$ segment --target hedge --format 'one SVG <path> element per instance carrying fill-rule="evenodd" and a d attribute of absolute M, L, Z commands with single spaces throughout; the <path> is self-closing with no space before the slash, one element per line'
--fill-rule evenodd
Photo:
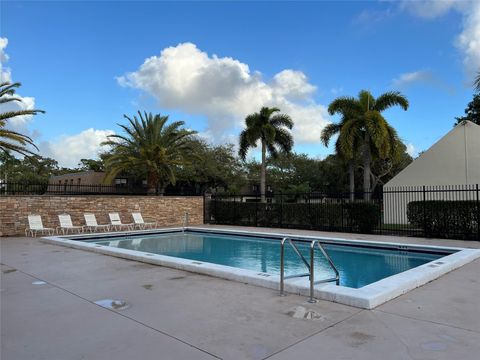
<path fill-rule="evenodd" d="M 478 230 L 478 214 L 479 210 L 476 201 L 452 201 L 433 200 L 429 201 L 415 201 L 408 203 L 407 210 L 407 218 L 410 223 L 424 230 L 427 236 L 446 237 L 455 237 L 460 234 L 464 235 L 475 234 Z"/>
<path fill-rule="evenodd" d="M 380 209 L 378 204 L 370 202 L 346 203 L 342 204 L 320 203 L 311 204 L 307 203 L 273 203 L 237 202 L 222 200 L 211 200 L 208 211 L 211 215 L 211 220 L 218 224 L 286 227 L 338 231 L 346 229 L 353 232 L 372 233 L 379 224 L 380 220 Z"/>

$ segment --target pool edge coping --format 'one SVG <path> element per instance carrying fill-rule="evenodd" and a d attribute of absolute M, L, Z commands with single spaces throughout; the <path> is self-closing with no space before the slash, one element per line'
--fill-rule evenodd
<path fill-rule="evenodd" d="M 417 248 L 450 250 L 455 252 L 433 261 L 377 281 L 358 289 L 330 284 L 317 285 L 314 294 L 316 298 L 365 309 L 372 309 L 384 303 L 423 285 L 480 257 L 480 249 L 411 244 L 348 239 L 329 237 L 310 236 L 241 230 L 215 229 L 192 226 L 183 228 L 177 227 L 158 229 L 140 232 L 146 234 L 188 230 L 197 230 L 215 233 L 229 233 L 279 237 L 291 237 L 303 239 L 323 239 L 343 244 L 361 243 L 373 245 L 394 246 Z M 39 238 L 42 242 L 74 248 L 117 257 L 206 275 L 268 288 L 279 291 L 279 276 L 265 273 L 222 265 L 139 251 L 112 247 L 85 242 L 71 239 L 85 237 L 85 234 L 75 235 L 50 236 Z M 309 281 L 305 278 L 285 281 L 285 292 L 306 296 L 309 296 Z M 140 230 L 132 231 L 95 234 L 88 235 L 114 235 L 119 236 L 133 234 L 138 234 Z"/>

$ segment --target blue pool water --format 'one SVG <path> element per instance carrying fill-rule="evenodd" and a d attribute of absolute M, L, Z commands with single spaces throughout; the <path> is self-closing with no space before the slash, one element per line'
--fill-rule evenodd
<path fill-rule="evenodd" d="M 280 241 L 266 238 L 245 236 L 195 232 L 178 232 L 172 233 L 145 235 L 125 238 L 119 237 L 97 240 L 92 241 L 98 244 L 200 261 L 224 265 L 261 272 L 278 275 L 280 271 Z M 355 288 L 359 288 L 384 278 L 407 270 L 440 258 L 445 255 L 437 253 L 402 251 L 390 249 L 381 249 L 342 245 L 325 244 L 324 248 L 335 264 L 340 273 L 340 285 Z M 306 268 L 290 246 L 286 245 L 285 252 L 285 265 L 286 275 L 306 272 Z M 318 248 L 315 254 L 315 280 L 334 276 L 333 272 Z M 297 243 L 299 250 L 309 260 L 309 243 Z"/>

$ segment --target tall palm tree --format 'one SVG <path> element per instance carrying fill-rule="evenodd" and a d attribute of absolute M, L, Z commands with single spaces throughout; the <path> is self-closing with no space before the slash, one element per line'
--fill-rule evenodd
<path fill-rule="evenodd" d="M 363 182 L 364 198 L 369 200 L 371 189 L 371 170 L 372 156 L 375 155 L 382 159 L 389 157 L 395 149 L 399 139 L 396 131 L 380 113 L 393 106 L 399 106 L 407 111 L 409 104 L 407 98 L 399 92 L 387 92 L 376 98 L 368 91 L 362 90 L 359 94 L 358 98 L 348 97 L 342 97 L 335 100 L 330 104 L 328 110 L 331 115 L 338 114 L 343 116 L 348 115 L 345 119 L 348 126 L 349 131 L 354 131 L 353 129 L 361 135 L 362 142 Z"/>
<path fill-rule="evenodd" d="M 129 121 L 128 125 L 119 125 L 126 135 L 110 135 L 104 145 L 111 146 L 112 154 L 108 156 L 105 162 L 106 171 L 105 182 L 110 182 L 121 172 L 134 172 L 146 174 L 149 193 L 163 194 L 164 188 L 170 183 L 175 184 L 176 179 L 174 171 L 176 166 L 182 166 L 193 158 L 191 146 L 191 136 L 197 132 L 184 129 L 184 121 L 177 121 L 167 124 L 168 116 L 154 115 L 144 112 L 143 114 L 139 111 L 137 116 L 130 117 L 123 115 Z"/>
<path fill-rule="evenodd" d="M 8 121 L 15 117 L 29 115 L 35 115 L 39 113 L 45 113 L 45 111 L 31 109 L 33 110 L 17 110 L 1 112 L 0 115 L 0 151 L 5 152 L 16 152 L 26 156 L 34 153 L 27 148 L 29 145 L 38 150 L 30 137 L 8 129 L 6 127 Z M 15 97 L 15 89 L 21 86 L 20 82 L 11 84 L 7 82 L 4 82 L 0 84 L 0 106 L 10 102 L 21 102 L 22 98 Z"/>
<path fill-rule="evenodd" d="M 336 155 L 348 163 L 349 181 L 349 188 L 350 200 L 354 201 L 355 195 L 355 156 L 357 151 L 360 147 L 361 141 L 362 140 L 360 131 L 354 126 L 355 122 L 349 121 L 351 118 L 348 113 L 342 114 L 341 122 L 328 124 L 322 131 L 321 136 L 321 141 L 327 147 L 330 141 L 333 136 L 339 134 L 335 146 Z"/>
<path fill-rule="evenodd" d="M 239 142 L 239 156 L 245 161 L 249 149 L 257 146 L 257 142 L 260 141 L 262 158 L 261 163 L 261 172 L 260 187 L 261 201 L 265 202 L 266 174 L 266 158 L 267 150 L 271 157 L 276 158 L 279 151 L 287 153 L 291 151 L 294 143 L 293 138 L 289 130 L 293 129 L 293 120 L 286 114 L 277 113 L 281 111 L 277 108 L 262 107 L 260 112 L 248 115 L 245 119 L 246 128 L 241 132 Z"/>

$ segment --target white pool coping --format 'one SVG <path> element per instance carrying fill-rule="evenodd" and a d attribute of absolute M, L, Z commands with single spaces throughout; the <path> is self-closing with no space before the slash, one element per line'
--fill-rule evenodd
<path fill-rule="evenodd" d="M 390 300 L 408 292 L 433 280 L 480 257 L 480 249 L 468 249 L 464 248 L 371 241 L 324 237 L 305 236 L 268 232 L 243 231 L 194 227 L 176 228 L 105 233 L 42 237 L 43 242 L 75 248 L 113 256 L 192 272 L 279 290 L 280 275 L 275 275 L 205 262 L 198 261 L 96 244 L 82 241 L 74 240 L 74 238 L 119 236 L 137 234 L 150 234 L 186 230 L 219 233 L 281 238 L 287 237 L 306 240 L 321 239 L 340 245 L 355 244 L 376 247 L 390 247 L 403 250 L 411 249 L 445 251 L 457 251 L 439 259 L 391 276 L 357 289 L 328 283 L 316 285 L 314 295 L 317 298 L 366 309 L 372 309 Z M 309 296 L 309 280 L 304 278 L 285 280 L 285 292 Z"/>

